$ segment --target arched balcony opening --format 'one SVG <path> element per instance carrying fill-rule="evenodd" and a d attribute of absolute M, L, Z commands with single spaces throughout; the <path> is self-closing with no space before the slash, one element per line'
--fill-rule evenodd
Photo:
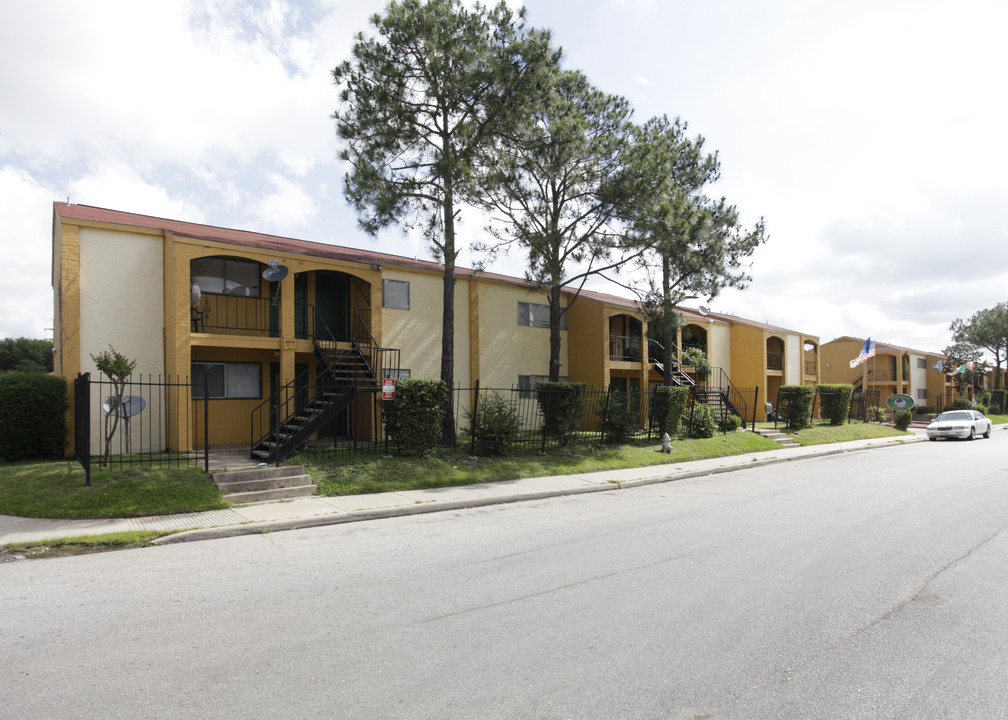
<path fill-rule="evenodd" d="M 691 349 L 698 350 L 708 356 L 708 339 L 706 329 L 698 325 L 692 324 L 688 324 L 682 330 L 682 351 L 684 354 Z"/>
<path fill-rule="evenodd" d="M 766 363 L 768 371 L 784 371 L 784 366 L 785 348 L 783 339 L 774 336 L 766 339 Z"/>
<path fill-rule="evenodd" d="M 629 315 L 616 315 L 609 318 L 609 336 L 610 360 L 626 362 L 640 362 L 642 358 L 642 347 L 643 328 L 641 320 Z"/>
<path fill-rule="evenodd" d="M 819 357 L 818 354 L 819 349 L 817 344 L 807 339 L 803 344 L 803 372 L 806 377 L 818 377 L 818 372 Z"/>
<path fill-rule="evenodd" d="M 262 277 L 263 264 L 253 260 L 224 256 L 194 258 L 190 263 L 190 285 L 189 300 L 192 331 L 199 333 L 264 336 L 275 334 L 278 326 L 276 313 L 271 311 L 268 284 Z"/>

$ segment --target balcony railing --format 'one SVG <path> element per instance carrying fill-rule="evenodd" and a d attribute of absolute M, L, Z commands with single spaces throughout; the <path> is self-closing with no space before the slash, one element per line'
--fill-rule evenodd
<path fill-rule="evenodd" d="M 784 354 L 780 352 L 767 351 L 767 370 L 783 370 L 783 362 Z"/>
<path fill-rule="evenodd" d="M 191 309 L 191 331 L 197 333 L 267 337 L 276 337 L 279 333 L 279 307 L 272 304 L 271 299 L 264 297 L 247 297 L 211 294 L 204 294 L 198 307 Z M 314 336 L 315 311 L 313 306 L 305 303 L 295 304 L 295 337 L 306 339 Z"/>
<path fill-rule="evenodd" d="M 610 360 L 614 361 L 641 362 L 641 337 L 637 336 L 616 336 L 610 335 Z"/>

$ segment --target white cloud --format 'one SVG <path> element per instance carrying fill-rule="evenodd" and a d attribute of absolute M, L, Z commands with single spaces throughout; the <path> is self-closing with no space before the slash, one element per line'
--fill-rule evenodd
<path fill-rule="evenodd" d="M 308 226 L 319 211 L 319 207 L 311 193 L 298 183 L 277 173 L 266 173 L 266 178 L 274 190 L 251 204 L 251 216 L 257 220 L 261 228 L 269 232 L 280 234 L 289 234 L 293 230 Z"/>
<path fill-rule="evenodd" d="M 3 280 L 3 300 L 0 304 L 0 337 L 52 338 L 53 321 L 53 297 L 51 283 L 51 242 L 53 189 L 44 185 L 23 170 L 7 165 L 0 169 L 0 217 L 4 217 L 4 223 L 0 224 L 0 264 Z"/>

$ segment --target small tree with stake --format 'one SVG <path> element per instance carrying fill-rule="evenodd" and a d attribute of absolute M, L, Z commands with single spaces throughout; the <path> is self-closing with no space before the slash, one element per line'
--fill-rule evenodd
<path fill-rule="evenodd" d="M 125 390 L 126 381 L 133 371 L 136 365 L 136 361 L 127 358 L 109 344 L 109 349 L 97 355 L 91 354 L 91 357 L 99 371 L 110 379 L 113 385 L 114 394 L 107 399 L 110 406 L 105 418 L 105 449 L 102 462 L 102 467 L 109 466 L 112 439 L 117 429 L 120 416 L 119 410 Z"/>

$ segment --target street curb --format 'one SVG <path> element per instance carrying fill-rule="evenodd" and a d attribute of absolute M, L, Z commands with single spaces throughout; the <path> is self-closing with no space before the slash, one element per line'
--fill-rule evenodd
<path fill-rule="evenodd" d="M 263 522 L 195 529 L 172 534 L 152 541 L 153 546 L 251 535 L 408 516 L 469 509 L 567 496 L 626 489 L 699 477 L 721 474 L 738 470 L 854 452 L 890 447 L 926 441 L 926 437 L 915 435 L 858 447 L 831 449 L 789 457 L 777 455 L 763 459 L 754 459 L 746 463 L 699 470 L 687 470 L 637 480 L 608 482 L 580 487 L 517 493 L 510 495 L 467 500 L 418 502 L 414 505 L 374 510 L 356 511 L 298 519 Z M 780 452 L 788 453 L 783 447 Z"/>

